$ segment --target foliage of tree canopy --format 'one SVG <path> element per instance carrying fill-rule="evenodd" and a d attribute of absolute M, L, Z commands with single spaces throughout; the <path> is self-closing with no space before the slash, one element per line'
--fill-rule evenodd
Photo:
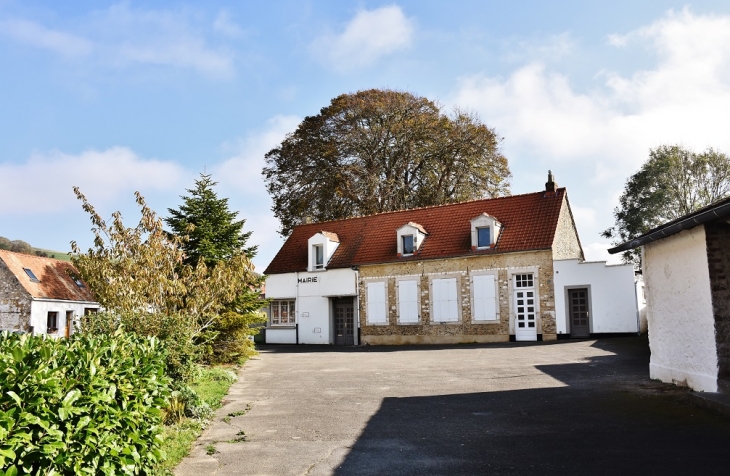
<path fill-rule="evenodd" d="M 169 348 L 168 365 L 171 376 L 182 381 L 190 377 L 190 365 L 206 350 L 218 334 L 214 329 L 222 313 L 239 311 L 231 306 L 241 297 L 261 288 L 263 281 L 254 271 L 254 266 L 244 251 L 237 252 L 228 259 L 210 267 L 202 259 L 194 265 L 185 264 L 185 253 L 182 247 L 183 238 L 167 233 L 163 228 L 162 220 L 148 207 L 140 193 L 135 194 L 141 213 L 140 223 L 134 228 L 125 227 L 120 213 L 115 211 L 109 224 L 98 214 L 76 186 L 74 190 L 94 225 L 94 245 L 85 253 L 81 253 L 76 243 L 72 242 L 72 261 L 100 304 L 107 310 L 107 314 L 94 316 L 88 331 L 109 332 L 120 326 L 139 334 L 161 337 Z M 261 320 L 260 315 L 241 309 L 240 318 L 247 326 Z M 246 338 L 239 349 L 245 353 L 253 353 L 253 347 Z"/>
<path fill-rule="evenodd" d="M 709 148 L 700 154 L 677 145 L 663 145 L 650 151 L 649 158 L 639 171 L 628 179 L 619 201 L 619 206 L 614 209 L 615 225 L 603 232 L 602 236 L 613 239 L 615 245 L 621 244 L 645 233 L 651 229 L 699 209 L 729 195 L 730 195 L 730 158 L 725 154 Z M 631 250 L 623 253 L 624 261 L 640 265 L 639 250 Z"/>
<path fill-rule="evenodd" d="M 201 174 L 200 179 L 195 181 L 195 188 L 187 190 L 191 196 L 181 196 L 183 203 L 178 209 L 167 209 L 170 216 L 163 219 L 175 235 L 187 238 L 181 242 L 180 247 L 185 254 L 184 263 L 195 266 L 202 257 L 207 266 L 213 266 L 229 259 L 242 251 L 251 259 L 255 255 L 257 247 L 244 248 L 252 232 L 243 233 L 244 220 L 236 220 L 238 213 L 229 210 L 227 198 L 219 198 L 213 189 L 217 182 L 213 182 L 210 175 Z"/>
<path fill-rule="evenodd" d="M 507 160 L 499 149 L 500 138 L 474 114 L 456 109 L 450 114 L 444 113 L 439 105 L 425 98 L 405 92 L 372 89 L 338 96 L 317 115 L 308 117 L 279 146 L 266 153 L 266 166 L 262 172 L 274 204 L 272 209 L 281 223 L 280 233 L 286 235 L 307 217 L 320 221 L 508 194 L 510 173 Z"/>

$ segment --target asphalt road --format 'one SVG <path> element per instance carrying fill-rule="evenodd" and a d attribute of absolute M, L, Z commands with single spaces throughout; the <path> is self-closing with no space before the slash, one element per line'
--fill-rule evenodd
<path fill-rule="evenodd" d="M 648 346 L 645 338 L 629 338 L 525 344 L 520 343 L 431 347 L 357 347 L 349 348 L 296 346 L 264 347 L 260 355 L 246 364 L 217 418 L 197 443 L 190 456 L 176 469 L 176 475 L 345 475 L 508 474 L 643 474 L 730 474 L 730 418 L 691 405 L 686 390 L 648 380 Z M 213 446 L 215 454 L 205 454 Z"/>

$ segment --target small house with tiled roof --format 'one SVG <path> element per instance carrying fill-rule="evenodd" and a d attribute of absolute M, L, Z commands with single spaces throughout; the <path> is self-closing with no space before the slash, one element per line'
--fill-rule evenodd
<path fill-rule="evenodd" d="M 588 271 L 565 189 L 557 187 L 550 173 L 545 191 L 408 210 L 296 226 L 265 272 L 267 276 L 266 297 L 272 299 L 266 343 L 339 344 L 416 344 L 553 340 L 561 336 L 584 337 L 603 332 L 621 333 L 637 331 L 633 267 L 626 266 L 607 279 L 605 263 Z M 556 291 L 556 266 L 559 261 L 563 265 L 560 286 Z M 591 308 L 596 299 L 606 303 L 606 309 Z M 621 315 L 618 321 L 610 315 L 617 312 Z"/>
<path fill-rule="evenodd" d="M 73 324 L 81 315 L 98 312 L 99 306 L 86 284 L 75 278 L 77 274 L 73 265 L 65 261 L 32 255 L 0 250 L 0 330 L 20 331 L 68 337 L 73 331 Z"/>

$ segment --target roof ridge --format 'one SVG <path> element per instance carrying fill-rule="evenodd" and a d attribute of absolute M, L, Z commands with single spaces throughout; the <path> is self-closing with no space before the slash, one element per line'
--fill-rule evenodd
<path fill-rule="evenodd" d="M 419 207 L 388 211 L 365 215 L 361 215 L 344 218 L 308 223 L 302 223 L 294 227 L 308 226 L 312 226 L 338 222 L 369 218 L 378 216 L 432 209 L 452 206 L 456 206 L 471 203 L 482 201 L 494 201 L 547 193 L 543 189 L 541 191 L 487 198 L 472 199 L 468 200 L 450 203 L 434 205 L 430 205 Z M 556 189 L 556 196 L 558 191 L 565 191 L 567 187 L 561 187 Z"/>
<path fill-rule="evenodd" d="M 45 257 L 26 253 L 16 252 L 9 250 L 0 249 L 0 253 L 5 252 L 9 253 L 13 255 L 20 255 L 22 256 L 40 260 L 51 260 L 63 263 L 67 263 L 72 264 L 70 261 L 58 259 L 59 258 Z"/>

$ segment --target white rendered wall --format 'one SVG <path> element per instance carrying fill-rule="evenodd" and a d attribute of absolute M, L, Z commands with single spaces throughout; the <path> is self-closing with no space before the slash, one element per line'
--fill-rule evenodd
<path fill-rule="evenodd" d="M 31 316 L 30 325 L 33 326 L 35 334 L 47 334 L 47 320 L 48 312 L 58 312 L 57 322 L 58 332 L 49 335 L 59 337 L 64 337 L 66 328 L 66 312 L 71 310 L 74 314 L 74 320 L 78 321 L 79 318 L 84 315 L 85 308 L 99 308 L 98 303 L 86 303 L 75 301 L 32 300 L 31 305 Z M 73 334 L 73 327 L 69 332 Z"/>
<path fill-rule="evenodd" d="M 690 388 L 700 391 L 716 392 L 718 368 L 715 331 L 704 227 L 700 226 L 644 246 L 643 271 L 647 304 L 648 331 L 651 352 L 650 377 L 666 382 L 686 382 Z"/>
<path fill-rule="evenodd" d="M 632 265 L 615 265 L 607 266 L 605 262 L 581 262 L 577 259 L 559 260 L 554 262 L 554 280 L 557 334 L 566 334 L 570 332 L 567 304 L 566 287 L 589 287 L 590 305 L 589 321 L 591 333 L 630 333 L 639 331 L 637 308 L 636 302 L 634 270 Z"/>
<path fill-rule="evenodd" d="M 334 344 L 334 332 L 332 328 L 331 305 L 330 297 L 349 296 L 356 296 L 356 272 L 350 269 L 334 269 L 321 271 L 278 274 L 268 276 L 266 282 L 266 297 L 271 299 L 284 298 L 291 298 L 296 299 L 296 319 L 299 329 L 299 344 Z M 297 335 L 290 330 L 282 329 L 272 326 L 268 326 L 266 332 L 266 343 L 294 343 Z M 356 314 L 355 323 L 359 320 Z"/>

